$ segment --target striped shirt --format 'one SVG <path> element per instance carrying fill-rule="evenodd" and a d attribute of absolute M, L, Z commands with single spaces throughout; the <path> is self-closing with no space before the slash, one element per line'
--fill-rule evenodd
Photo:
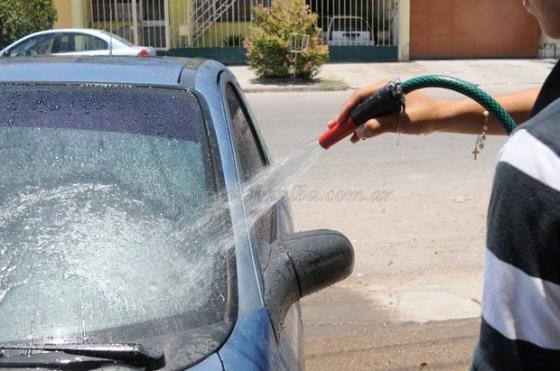
<path fill-rule="evenodd" d="M 514 133 L 499 154 L 493 191 L 488 214 L 488 230 L 483 301 L 483 310 L 480 339 L 473 363 L 473 370 L 547 370 L 560 369 L 560 100 L 556 100 L 518 129 Z"/>

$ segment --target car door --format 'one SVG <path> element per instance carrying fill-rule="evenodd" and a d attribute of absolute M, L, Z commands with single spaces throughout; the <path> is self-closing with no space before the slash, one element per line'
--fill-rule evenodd
<path fill-rule="evenodd" d="M 271 164 L 259 134 L 241 93 L 233 82 L 225 81 L 222 85 L 223 92 L 227 108 L 230 128 L 237 157 L 238 166 L 241 173 L 242 179 L 245 183 L 250 180 L 264 168 Z M 271 243 L 282 233 L 291 233 L 293 228 L 289 207 L 285 199 L 281 199 L 272 209 L 258 220 L 251 228 L 251 236 L 256 248 L 261 263 L 265 261 L 267 257 L 262 255 L 267 253 Z M 301 311 L 299 303 L 295 303 L 287 313 L 284 325 L 281 329 L 275 329 L 281 354 L 290 371 L 303 368 L 302 339 L 303 332 L 301 318 Z"/>

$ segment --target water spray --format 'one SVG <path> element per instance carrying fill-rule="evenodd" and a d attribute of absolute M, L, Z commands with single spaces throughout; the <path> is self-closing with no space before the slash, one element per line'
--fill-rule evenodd
<path fill-rule="evenodd" d="M 351 111 L 349 117 L 345 122 L 336 124 L 319 138 L 319 143 L 325 150 L 355 132 L 357 128 L 374 118 L 387 116 L 404 110 L 406 101 L 405 95 L 413 91 L 425 88 L 444 88 L 458 92 L 476 101 L 493 115 L 508 135 L 518 126 L 513 119 L 496 100 L 473 84 L 453 77 L 434 75 L 428 75 L 411 79 L 401 83 L 399 80 L 393 80 L 384 87 L 369 97 Z"/>

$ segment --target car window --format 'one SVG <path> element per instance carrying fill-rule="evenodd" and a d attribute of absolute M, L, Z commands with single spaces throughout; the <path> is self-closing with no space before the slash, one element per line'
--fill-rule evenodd
<path fill-rule="evenodd" d="M 11 57 L 20 56 L 40 56 L 47 55 L 53 53 L 53 49 L 55 42 L 56 37 L 55 33 L 50 35 L 43 35 L 31 38 L 22 42 L 14 47 L 8 52 Z"/>
<path fill-rule="evenodd" d="M 214 241 L 215 236 L 228 236 L 227 215 L 215 212 L 216 177 L 203 118 L 198 100 L 189 92 L 174 89 L 106 86 L 26 85 L 0 85 L 0 140 L 0 272 L 0 342 L 46 341 L 51 342 L 82 342 L 87 335 L 88 341 L 127 343 L 204 327 L 224 320 L 228 301 L 228 279 L 225 252 L 222 245 Z M 211 348 L 205 343 L 203 353 Z"/>
<path fill-rule="evenodd" d="M 108 49 L 108 44 L 102 40 L 98 38 L 88 35 L 72 33 L 63 33 L 55 40 L 55 44 L 53 53 L 65 53 L 82 52 Z"/>
<path fill-rule="evenodd" d="M 230 82 L 226 86 L 226 96 L 232 129 L 233 137 L 240 166 L 243 177 L 243 181 L 247 182 L 268 164 L 267 163 L 254 128 L 246 108 L 235 88 Z M 271 242 L 273 230 L 272 228 L 273 218 L 273 209 L 257 221 L 253 227 L 253 233 L 260 241 Z"/>
<path fill-rule="evenodd" d="M 231 122 L 234 139 L 237 149 L 237 153 L 241 165 L 241 169 L 244 181 L 248 181 L 261 169 L 266 166 L 266 162 L 258 141 L 252 124 L 246 109 L 236 90 L 232 84 L 226 84 L 226 93 L 227 101 Z"/>
<path fill-rule="evenodd" d="M 106 35 L 111 37 L 112 38 L 129 47 L 133 47 L 134 45 L 128 40 L 118 35 L 110 33 L 106 31 L 101 30 L 99 31 Z"/>
<path fill-rule="evenodd" d="M 96 37 L 90 35 L 78 34 L 73 34 L 74 42 L 73 40 L 74 48 L 74 52 L 82 52 L 102 50 L 108 50 L 108 43 L 103 40 Z"/>

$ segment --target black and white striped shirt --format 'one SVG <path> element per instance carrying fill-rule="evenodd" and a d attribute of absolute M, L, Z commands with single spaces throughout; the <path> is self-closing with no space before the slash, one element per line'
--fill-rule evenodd
<path fill-rule="evenodd" d="M 488 230 L 483 301 L 483 311 L 480 340 L 477 348 L 473 365 L 473 370 L 551 370 L 560 369 L 560 100 L 555 100 L 516 131 L 500 152 L 488 216 Z"/>

